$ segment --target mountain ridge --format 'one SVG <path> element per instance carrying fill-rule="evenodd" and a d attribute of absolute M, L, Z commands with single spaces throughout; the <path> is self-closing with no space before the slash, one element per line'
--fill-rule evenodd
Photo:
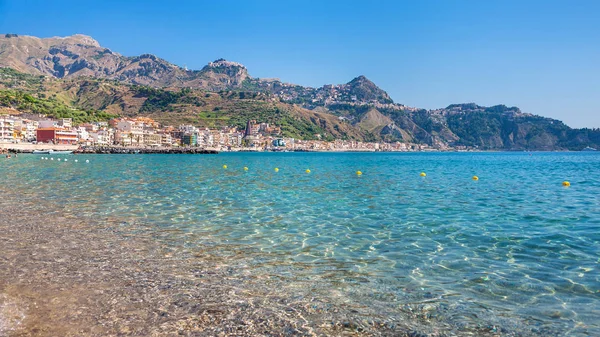
<path fill-rule="evenodd" d="M 335 88 L 339 86 L 348 86 L 340 89 L 351 96 L 344 97 L 349 102 L 354 95 L 358 101 L 377 101 L 381 103 L 394 103 L 388 94 L 362 75 L 342 85 L 326 85 L 317 88 L 305 87 L 276 80 L 263 80 L 251 77 L 244 65 L 221 58 L 209 63 L 200 70 L 188 70 L 152 54 L 142 54 L 138 56 L 124 56 L 100 45 L 96 40 L 89 36 L 81 34 L 65 37 L 42 38 L 12 34 L 0 35 L 0 66 L 8 67 L 30 74 L 51 76 L 57 78 L 70 78 L 82 76 L 112 79 L 127 83 L 145 85 L 156 87 L 186 87 L 199 88 L 213 91 L 249 89 L 248 85 L 257 90 L 275 94 L 291 102 L 295 100 L 316 100 L 326 101 L 335 95 Z"/>
<path fill-rule="evenodd" d="M 397 141 L 423 143 L 438 149 L 459 148 L 475 148 L 496 150 L 575 149 L 600 145 L 599 129 L 571 129 L 560 121 L 525 113 L 516 107 L 500 105 L 485 107 L 473 103 L 453 104 L 441 109 L 429 110 L 409 107 L 394 102 L 388 94 L 362 74 L 343 84 L 328 84 L 316 88 L 281 82 L 277 79 L 261 79 L 251 77 L 246 67 L 240 63 L 219 59 L 209 63 L 200 70 L 187 70 L 151 54 L 126 57 L 101 46 L 97 41 L 85 34 L 66 37 L 40 38 L 7 34 L 0 36 L 0 66 L 18 71 L 0 71 L 0 88 L 22 91 L 40 98 L 49 96 L 82 111 L 103 111 L 112 115 L 150 115 L 164 122 L 184 122 L 213 125 L 229 122 L 242 125 L 242 118 L 263 118 L 273 123 L 281 123 L 288 134 L 308 139 L 324 137 L 373 141 Z M 20 106 L 7 98 L 2 105 L 13 108 Z"/>

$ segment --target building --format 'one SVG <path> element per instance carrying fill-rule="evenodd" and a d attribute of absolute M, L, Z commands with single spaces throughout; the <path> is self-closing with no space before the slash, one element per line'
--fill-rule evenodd
<path fill-rule="evenodd" d="M 161 140 L 160 144 L 163 146 L 172 146 L 173 144 L 173 138 L 170 132 L 159 132 L 160 137 L 161 135 Z"/>
<path fill-rule="evenodd" d="M 214 145 L 214 140 L 213 135 L 209 129 L 205 129 L 200 132 L 198 140 L 198 143 L 200 146 L 211 147 Z"/>
<path fill-rule="evenodd" d="M 104 146 L 108 146 L 113 144 L 114 142 L 114 134 L 113 129 L 109 129 L 107 130 L 100 130 L 93 132 L 89 132 L 89 137 L 93 144 L 95 145 Z"/>
<path fill-rule="evenodd" d="M 38 122 L 38 127 L 41 128 L 49 128 L 58 127 L 58 125 L 57 121 L 53 120 L 43 120 Z"/>
<path fill-rule="evenodd" d="M 0 120 L 0 142 L 12 142 L 14 139 L 14 128 L 15 122 L 13 118 L 5 117 L 1 117 Z"/>
<path fill-rule="evenodd" d="M 198 145 L 198 134 L 196 133 L 185 133 L 182 138 L 181 140 L 181 144 L 183 145 L 196 146 Z"/>
<path fill-rule="evenodd" d="M 276 147 L 285 147 L 286 145 L 285 141 L 282 139 L 275 139 L 272 141 L 272 145 Z"/>
<path fill-rule="evenodd" d="M 72 130 L 53 127 L 49 128 L 37 128 L 37 139 L 38 143 L 43 143 L 66 144 L 76 144 L 78 141 L 77 132 Z"/>
<path fill-rule="evenodd" d="M 62 119 L 58 121 L 58 125 L 64 128 L 68 129 L 72 127 L 72 119 L 70 118 L 62 118 Z"/>
<path fill-rule="evenodd" d="M 38 122 L 37 121 L 27 120 L 23 120 L 22 128 L 22 132 L 24 140 L 28 141 L 32 141 L 36 140 L 37 130 L 38 126 Z"/>
<path fill-rule="evenodd" d="M 124 146 L 135 145 L 143 145 L 145 142 L 145 127 L 144 123 L 131 120 L 124 119 L 120 120 L 112 120 L 110 125 L 115 125 L 116 130 L 115 138 L 115 142 Z"/>
<path fill-rule="evenodd" d="M 78 137 L 79 140 L 83 141 L 87 141 L 89 138 L 89 133 L 84 126 L 79 126 L 76 130 Z"/>
<path fill-rule="evenodd" d="M 40 127 L 42 128 L 38 128 L 36 134 L 36 138 L 38 143 L 54 143 L 54 142 L 56 138 L 56 128 L 54 127 Z"/>
<path fill-rule="evenodd" d="M 95 132 L 99 130 L 99 128 L 97 124 L 83 123 L 85 124 L 81 124 L 80 127 L 84 127 L 86 131 L 91 132 Z"/>
<path fill-rule="evenodd" d="M 247 122 L 246 129 L 244 135 L 246 137 L 250 136 L 254 136 L 258 135 L 260 129 L 260 125 L 258 124 L 256 124 L 256 120 L 248 120 Z"/>
<path fill-rule="evenodd" d="M 119 121 L 116 125 L 116 129 L 125 133 L 130 133 L 134 135 L 135 136 L 143 134 L 144 129 L 144 125 L 143 124 L 128 120 L 121 120 L 123 121 Z"/>
<path fill-rule="evenodd" d="M 151 146 L 160 146 L 162 142 L 162 135 L 159 134 L 147 132 L 143 134 L 143 144 Z"/>

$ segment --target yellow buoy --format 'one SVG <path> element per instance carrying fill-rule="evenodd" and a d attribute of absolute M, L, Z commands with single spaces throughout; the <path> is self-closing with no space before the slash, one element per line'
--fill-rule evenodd
<path fill-rule="evenodd" d="M 421 172 L 420 175 L 421 177 L 425 177 L 426 175 L 426 173 L 425 172 Z"/>
<path fill-rule="evenodd" d="M 362 176 L 362 172 L 360 171 L 356 171 L 356 174 L 360 176 L 361 174 Z"/>
<path fill-rule="evenodd" d="M 279 168 L 275 168 L 274 171 L 277 172 L 279 171 Z"/>
<path fill-rule="evenodd" d="M 227 165 L 223 165 L 223 169 L 227 169 Z"/>
<path fill-rule="evenodd" d="M 472 179 L 476 181 L 477 180 L 479 180 L 478 176 L 473 176 Z"/>
<path fill-rule="evenodd" d="M 305 173 L 306 172 L 307 173 L 311 173 L 310 169 L 306 169 Z"/>
<path fill-rule="evenodd" d="M 570 182 L 568 181 L 563 181 L 562 185 L 566 187 L 569 187 L 570 186 Z"/>
<path fill-rule="evenodd" d="M 244 171 L 248 171 L 248 167 L 244 167 L 244 169 L 243 167 Z"/>

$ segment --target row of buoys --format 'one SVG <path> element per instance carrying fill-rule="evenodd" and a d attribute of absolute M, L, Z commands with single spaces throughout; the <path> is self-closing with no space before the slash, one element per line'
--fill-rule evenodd
<path fill-rule="evenodd" d="M 49 157 L 51 158 L 46 157 L 42 157 L 39 159 L 44 160 L 48 160 L 48 159 L 52 161 L 54 161 L 54 157 Z M 64 162 L 67 162 L 68 160 L 68 158 L 66 158 L 65 157 Z M 57 158 L 57 161 L 61 161 L 61 158 Z M 75 159 L 74 162 L 78 162 L 78 159 Z M 89 163 L 89 160 L 84 161 L 87 163 Z"/>
<path fill-rule="evenodd" d="M 563 181 L 562 184 L 565 187 L 569 187 L 571 185 L 569 181 Z M 479 180 L 479 177 L 475 175 L 472 178 L 472 180 L 477 181 Z M 426 173 L 425 172 L 421 172 L 420 175 L 422 177 L 426 177 Z M 357 175 L 359 173 L 360 171 L 357 171 Z"/>
<path fill-rule="evenodd" d="M 274 172 L 279 172 L 279 168 L 275 167 L 274 170 Z M 222 165 L 223 169 L 227 169 L 229 167 L 226 165 Z M 244 171 L 248 171 L 249 169 L 249 168 L 245 166 L 243 169 Z M 310 169 L 306 169 L 305 172 L 307 173 L 311 173 Z M 357 174 L 360 175 L 363 173 L 357 170 Z"/>
<path fill-rule="evenodd" d="M 570 186 L 570 182 L 566 181 L 565 180 L 562 184 L 563 186 L 568 187 Z M 473 177 L 472 175 L 472 180 L 477 181 L 479 180 L 479 177 L 475 175 Z M 358 170 L 360 171 L 356 171 L 356 175 L 359 176 L 363 175 L 362 171 Z M 425 177 L 428 175 L 424 172 L 421 172 L 420 175 L 421 177 Z M 310 169 L 306 169 L 305 171 L 307 174 L 312 172 L 311 171 Z M 248 171 L 250 169 L 247 167 L 243 167 L 244 171 Z M 279 172 L 279 168 L 275 167 L 274 170 L 275 172 Z M 223 169 L 227 169 L 227 165 L 223 165 Z"/>

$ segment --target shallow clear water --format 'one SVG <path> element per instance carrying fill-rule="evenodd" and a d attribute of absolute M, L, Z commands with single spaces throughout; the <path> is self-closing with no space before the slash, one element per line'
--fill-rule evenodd
<path fill-rule="evenodd" d="M 243 263 L 251 273 L 277 275 L 289 285 L 376 309 L 378 314 L 392 316 L 418 303 L 425 312 L 435 311 L 439 319 L 461 325 L 512 322 L 517 332 L 524 325 L 544 326 L 559 334 L 600 335 L 600 155 L 593 153 L 273 153 L 225 153 L 214 156 L 170 155 L 98 155 L 56 156 L 55 161 L 41 160 L 40 156 L 23 155 L 11 160 L 0 159 L 0 189 L 19 190 L 21 202 L 43 198 L 58 206 L 52 212 L 100 221 L 104 219 L 146 226 L 158 240 L 179 249 L 213 246 L 213 254 L 233 254 L 232 249 L 248 251 L 252 259 Z M 568 189 L 560 185 L 565 179 L 572 183 Z M 58 162 L 57 157 L 70 159 Z"/>

